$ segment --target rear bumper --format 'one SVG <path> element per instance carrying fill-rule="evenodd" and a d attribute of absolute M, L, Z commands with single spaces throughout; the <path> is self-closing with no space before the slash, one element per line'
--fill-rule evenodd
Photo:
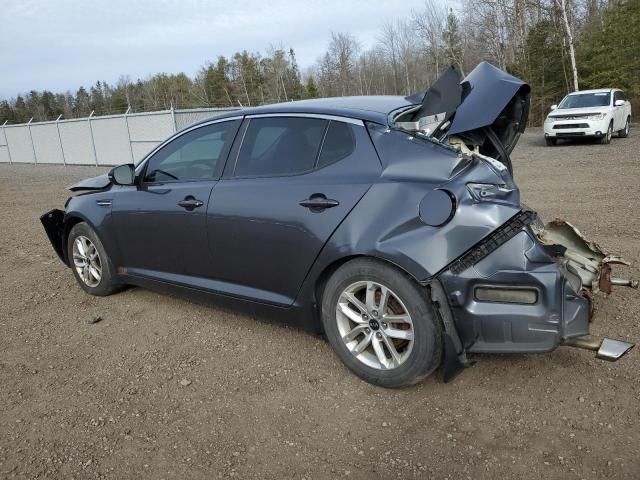
<path fill-rule="evenodd" d="M 610 279 L 611 267 L 604 256 L 600 264 L 600 269 L 592 278 L 582 271 L 577 263 L 565 256 L 566 252 L 543 243 L 536 232 L 529 226 L 525 226 L 485 256 L 456 268 L 456 263 L 438 276 L 447 295 L 459 337 L 467 352 L 522 353 L 538 353 L 551 351 L 561 344 L 588 335 L 592 312 L 590 296 L 602 284 L 610 287 L 610 282 L 601 282 L 602 278 Z M 494 298 L 488 298 L 486 292 L 493 292 Z"/>
<path fill-rule="evenodd" d="M 64 246 L 64 218 L 65 212 L 58 209 L 54 209 L 40 216 L 40 220 L 55 251 L 61 260 L 68 265 L 68 262 Z"/>

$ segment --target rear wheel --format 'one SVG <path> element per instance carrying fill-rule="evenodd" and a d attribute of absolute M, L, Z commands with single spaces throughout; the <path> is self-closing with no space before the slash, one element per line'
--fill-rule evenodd
<path fill-rule="evenodd" d="M 91 227 L 86 222 L 80 222 L 72 227 L 67 240 L 67 252 L 71 268 L 78 283 L 87 293 L 98 296 L 104 296 L 109 295 L 121 289 L 120 283 L 116 280 L 112 265 L 101 241 Z"/>
<path fill-rule="evenodd" d="M 620 138 L 624 138 L 628 137 L 630 129 L 630 117 L 627 117 L 624 129 L 619 132 L 618 135 Z"/>
<path fill-rule="evenodd" d="M 610 122 L 606 134 L 602 137 L 600 139 L 600 143 L 603 144 L 610 144 L 613 133 L 613 122 Z"/>
<path fill-rule="evenodd" d="M 555 138 L 545 138 L 546 144 L 548 146 L 555 146 L 557 143 L 557 139 Z"/>
<path fill-rule="evenodd" d="M 324 291 L 322 306 L 322 319 L 327 339 L 338 356 L 351 371 L 367 382 L 389 388 L 401 387 L 417 383 L 431 373 L 440 365 L 442 353 L 442 330 L 426 290 L 415 282 L 403 272 L 383 263 L 370 259 L 356 259 L 348 262 L 335 272 L 328 282 Z"/>

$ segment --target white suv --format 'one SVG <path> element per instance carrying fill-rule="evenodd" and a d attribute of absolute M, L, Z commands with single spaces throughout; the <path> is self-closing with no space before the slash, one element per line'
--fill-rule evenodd
<path fill-rule="evenodd" d="M 574 92 L 568 95 L 557 105 L 552 105 L 551 110 L 544 123 L 544 134 L 547 145 L 555 145 L 559 138 L 569 138 L 594 137 L 599 139 L 600 143 L 607 144 L 611 141 L 613 133 L 617 132 L 619 137 L 627 137 L 629 132 L 631 119 L 631 105 L 622 90 L 616 89 L 598 89 Z"/>

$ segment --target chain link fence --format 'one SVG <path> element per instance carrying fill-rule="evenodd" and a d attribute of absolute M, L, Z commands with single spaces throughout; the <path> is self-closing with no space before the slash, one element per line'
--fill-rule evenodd
<path fill-rule="evenodd" d="M 238 109 L 228 108 L 200 108 L 187 110 L 174 110 L 116 115 L 64 120 L 10 125 L 5 124 L 0 127 L 0 163 L 20 164 L 101 165 L 108 166 L 139 161 L 150 151 L 172 134 L 198 121 Z"/>

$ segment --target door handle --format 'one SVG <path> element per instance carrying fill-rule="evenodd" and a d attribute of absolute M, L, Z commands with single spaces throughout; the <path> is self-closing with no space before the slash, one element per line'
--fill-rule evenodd
<path fill-rule="evenodd" d="M 200 207 L 204 205 L 204 202 L 201 201 L 194 198 L 194 197 L 189 195 L 184 198 L 184 200 L 178 201 L 177 205 L 184 208 L 189 211 L 191 211 L 196 208 Z"/>
<path fill-rule="evenodd" d="M 338 206 L 339 202 L 333 199 L 329 199 L 323 194 L 313 194 L 307 199 L 303 200 L 298 204 L 302 206 L 309 209 L 313 212 L 319 212 L 324 210 L 328 208 L 332 208 Z"/>

